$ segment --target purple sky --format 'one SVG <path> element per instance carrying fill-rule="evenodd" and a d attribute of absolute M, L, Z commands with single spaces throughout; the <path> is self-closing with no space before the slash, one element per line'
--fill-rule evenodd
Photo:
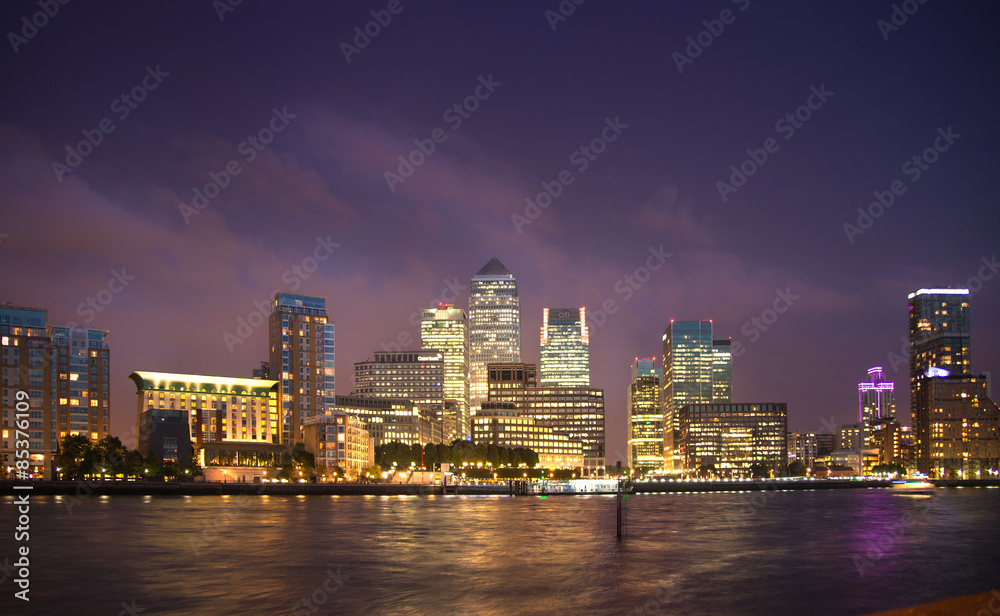
<path fill-rule="evenodd" d="M 608 462 L 625 452 L 625 403 L 630 361 L 637 356 L 662 355 L 660 336 L 669 320 L 714 319 L 716 332 L 746 347 L 733 365 L 735 401 L 787 401 L 790 431 L 821 431 L 824 417 L 843 423 L 857 418 L 857 385 L 871 365 L 883 364 L 897 385 L 900 419 L 909 423 L 906 368 L 890 366 L 906 332 L 906 294 L 924 286 L 972 284 L 973 369 L 1000 370 L 1000 332 L 989 319 L 1000 313 L 1000 281 L 988 280 L 997 245 L 1000 150 L 998 5 L 988 2 L 906 4 L 892 31 L 893 3 L 721 1 L 677 7 L 658 2 L 586 2 L 558 22 L 559 2 L 396 3 L 242 3 L 222 16 L 208 3 L 69 3 L 36 28 L 24 26 L 40 10 L 36 2 L 4 2 L 0 16 L 8 47 L 0 53 L 1 300 L 48 309 L 52 324 L 77 323 L 111 330 L 113 431 L 124 435 L 134 423 L 133 369 L 245 376 L 268 354 L 266 329 L 257 329 L 231 351 L 223 338 L 277 289 L 326 297 L 336 329 L 337 392 L 350 393 L 353 364 L 402 335 L 420 339 L 409 317 L 461 285 L 457 305 L 467 307 L 469 277 L 495 255 L 517 276 L 522 297 L 522 358 L 536 362 L 542 307 L 617 307 L 591 334 L 592 384 L 606 389 Z M 896 182 L 893 203 L 849 237 L 844 227 Z M 228 166 L 239 172 L 196 214 L 182 209 Z M 418 146 L 435 149 L 400 183 L 385 179 Z M 344 50 L 374 16 L 389 22 L 347 61 Z M 660 248 L 671 256 L 635 290 L 626 281 Z M 780 292 L 795 297 L 765 332 L 754 327 Z M 546 209 L 525 211 L 545 182 L 557 196 Z M 105 131 L 79 162 L 67 154 L 89 133 L 95 142 L 104 118 Z M 729 177 L 750 155 L 762 161 L 744 183 Z M 280 131 L 259 152 L 247 139 L 270 126 Z M 133 278 L 118 294 L 100 293 L 121 270 Z M 316 254 L 327 257 L 305 278 L 294 272 Z M 89 313 L 87 297 L 112 300 Z"/>

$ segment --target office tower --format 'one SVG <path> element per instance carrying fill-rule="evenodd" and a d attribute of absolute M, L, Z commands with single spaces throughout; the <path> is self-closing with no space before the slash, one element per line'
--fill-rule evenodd
<path fill-rule="evenodd" d="M 490 403 L 513 403 L 515 412 L 520 416 L 533 418 L 538 426 L 548 427 L 554 431 L 583 441 L 583 466 L 581 473 L 585 476 L 603 475 L 605 463 L 605 421 L 603 389 L 584 387 L 558 387 L 543 385 L 535 385 L 537 369 L 534 364 L 516 363 L 488 364 L 488 394 Z"/>
<path fill-rule="evenodd" d="M 663 428 L 664 432 L 663 443 L 664 469 L 668 471 L 680 471 L 683 465 L 678 444 L 680 436 L 676 415 L 683 406 L 690 404 L 716 402 L 730 402 L 732 395 L 730 340 L 713 338 L 713 321 L 671 321 L 662 336 L 663 346 L 663 378 L 662 382 Z"/>
<path fill-rule="evenodd" d="M 583 444 L 579 438 L 572 438 L 547 426 L 539 424 L 533 417 L 521 415 L 513 403 L 496 403 L 487 401 L 482 404 L 482 408 L 473 418 L 474 442 L 478 445 L 484 444 L 510 448 L 521 447 L 533 450 L 538 456 L 538 465 L 545 468 L 562 468 L 575 469 L 584 467 Z"/>
<path fill-rule="evenodd" d="M 281 381 L 282 442 L 288 446 L 302 441 L 302 421 L 307 417 L 322 413 L 333 406 L 335 393 L 334 342 L 334 324 L 329 322 L 325 298 L 276 293 L 272 301 L 269 322 L 269 368 L 271 377 Z"/>
<path fill-rule="evenodd" d="M 376 446 L 391 442 L 399 442 L 407 445 L 420 444 L 438 444 L 452 441 L 441 419 L 424 411 L 418 406 L 408 399 L 381 398 L 355 395 L 350 396 L 336 396 L 335 411 L 345 413 L 361 420 Z"/>
<path fill-rule="evenodd" d="M 407 399 L 419 407 L 428 416 L 441 417 L 444 411 L 444 355 L 436 349 L 422 349 L 383 352 L 375 351 L 370 360 L 354 363 L 354 390 L 352 395 L 386 399 Z"/>
<path fill-rule="evenodd" d="M 486 365 L 491 362 L 520 362 L 520 308 L 516 279 L 495 256 L 472 277 L 469 304 L 470 386 L 470 402 L 473 409 L 487 399 L 487 382 Z"/>
<path fill-rule="evenodd" d="M 722 339 L 713 339 L 712 401 L 728 401 L 732 399 L 732 364 L 731 339 L 726 338 Z"/>
<path fill-rule="evenodd" d="M 931 409 L 928 405 L 934 397 L 926 390 L 931 379 L 943 376 L 961 376 L 971 373 L 971 332 L 969 314 L 969 289 L 937 288 L 924 288 L 908 295 L 908 313 L 911 422 L 915 432 L 918 468 L 923 472 L 929 472 L 932 433 L 930 423 Z"/>
<path fill-rule="evenodd" d="M 868 371 L 869 381 L 858 383 L 859 405 L 859 420 L 864 429 L 863 442 L 863 447 L 867 448 L 872 446 L 871 437 L 876 425 L 892 420 L 895 416 L 894 395 L 894 382 L 885 381 L 882 367 L 871 367 Z"/>
<path fill-rule="evenodd" d="M 628 390 L 627 406 L 628 422 L 628 465 L 638 473 L 644 473 L 662 468 L 663 464 L 663 415 L 660 400 L 660 372 L 655 363 L 655 358 L 636 359 L 631 368 L 631 380 Z"/>
<path fill-rule="evenodd" d="M 57 412 L 53 429 L 56 434 L 56 446 L 65 436 L 77 434 L 87 436 L 94 444 L 110 434 L 109 347 L 107 341 L 108 331 L 86 328 L 48 326 L 47 331 L 52 343 L 52 357 L 57 362 L 53 375 L 57 385 L 55 405 Z"/>
<path fill-rule="evenodd" d="M 818 447 L 817 435 L 813 433 L 789 433 L 787 437 L 788 457 L 789 464 L 795 460 L 800 460 L 808 468 L 812 468 L 817 455 Z"/>
<path fill-rule="evenodd" d="M 0 348 L 2 352 L 2 439 L 0 453 L 4 469 L 10 476 L 16 473 L 17 453 L 22 447 L 17 447 L 16 441 L 24 439 L 16 433 L 18 420 L 28 419 L 28 469 L 22 469 L 34 478 L 51 478 L 51 455 L 58 445 L 57 439 L 54 394 L 54 370 L 51 340 L 46 331 L 47 312 L 43 309 L 14 306 L 7 302 L 0 304 Z M 22 400 L 24 393 L 28 396 L 27 400 Z"/>
<path fill-rule="evenodd" d="M 582 307 L 578 309 L 555 309 L 543 308 L 543 315 L 540 340 L 541 346 L 541 385 L 557 387 L 589 387 L 590 379 L 589 329 L 586 323 L 586 309 Z"/>
<path fill-rule="evenodd" d="M 682 469 L 694 472 L 713 471 L 725 477 L 777 476 L 785 472 L 788 461 L 787 428 L 787 403 L 700 403 L 683 405 L 677 414 L 680 435 L 679 448 Z"/>
<path fill-rule="evenodd" d="M 146 457 L 152 456 L 161 462 L 172 461 L 183 466 L 193 456 L 203 468 L 207 481 L 266 479 L 266 470 L 280 461 L 283 437 L 278 402 L 279 381 L 274 380 L 142 371 L 137 371 L 128 375 L 137 388 L 136 422 L 138 450 Z"/>
<path fill-rule="evenodd" d="M 918 394 L 914 430 L 917 434 L 917 469 L 936 478 L 970 478 L 989 477 L 989 472 L 1000 468 L 1000 409 L 989 396 L 989 383 L 986 375 L 965 374 L 952 376 L 936 376 L 924 378 L 917 389 Z"/>
<path fill-rule="evenodd" d="M 465 311 L 457 308 L 450 304 L 442 303 L 436 308 L 422 310 L 421 331 L 421 344 L 423 349 L 436 349 L 442 353 L 444 364 L 444 385 L 445 409 L 444 414 L 445 426 L 453 439 L 471 439 L 469 376 L 469 322 Z"/>

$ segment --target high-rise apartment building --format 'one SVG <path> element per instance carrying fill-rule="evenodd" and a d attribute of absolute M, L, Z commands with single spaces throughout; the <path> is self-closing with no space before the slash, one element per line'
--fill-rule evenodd
<path fill-rule="evenodd" d="M 582 307 L 578 309 L 557 309 L 543 308 L 543 315 L 540 338 L 541 350 L 541 358 L 540 369 L 542 386 L 563 387 L 590 387 L 590 375 L 589 329 L 586 323 L 586 309 Z"/>
<path fill-rule="evenodd" d="M 86 328 L 49 326 L 47 330 L 52 346 L 52 357 L 56 362 L 53 373 L 56 384 L 55 400 L 56 414 L 53 427 L 56 437 L 56 446 L 67 435 L 77 434 L 86 436 L 95 443 L 110 435 L 109 347 L 107 341 L 108 331 Z"/>
<path fill-rule="evenodd" d="M 969 479 L 989 476 L 989 471 L 1000 468 L 1000 410 L 989 394 L 989 383 L 986 375 L 965 375 L 928 377 L 920 383 L 916 407 L 919 413 L 914 417 L 917 440 L 917 469 L 936 478 L 956 477 Z"/>
<path fill-rule="evenodd" d="M 57 445 L 54 374 L 52 346 L 46 327 L 47 312 L 43 309 L 14 306 L 4 302 L 0 307 L 0 349 L 2 360 L 2 397 L 0 401 L 2 432 L 0 455 L 4 469 L 8 474 L 16 472 L 17 454 L 24 447 L 16 447 L 18 440 L 24 440 L 23 435 L 18 435 L 17 423 L 27 414 L 28 456 L 28 469 L 21 469 L 34 478 L 51 478 L 51 456 Z"/>
<path fill-rule="evenodd" d="M 679 447 L 680 429 L 676 416 L 684 405 L 715 402 L 729 402 L 732 397 L 732 378 L 730 340 L 713 338 L 713 321 L 671 321 L 662 336 L 663 348 L 663 378 L 662 382 L 663 428 L 663 447 L 664 469 L 668 471 L 681 471 L 684 465 Z"/>
<path fill-rule="evenodd" d="M 627 404 L 628 424 L 628 465 L 640 474 L 663 467 L 663 415 L 661 402 L 660 371 L 656 365 L 655 358 L 637 358 L 631 367 L 631 380 L 628 390 Z"/>
<path fill-rule="evenodd" d="M 935 391 L 929 391 L 935 380 L 944 377 L 960 377 L 971 375 L 971 339 L 969 289 L 956 288 L 925 288 L 909 294 L 908 316 L 911 419 L 916 442 L 918 470 L 928 473 L 941 466 L 932 460 L 932 450 L 936 450 L 933 441 L 944 436 L 942 430 L 944 424 L 933 425 L 933 418 L 945 405 L 944 395 L 949 392 L 962 393 L 952 387 L 935 387 Z"/>
<path fill-rule="evenodd" d="M 872 433 L 876 430 L 876 426 L 895 419 L 894 388 L 894 383 L 890 381 L 885 381 L 882 367 L 878 366 L 868 369 L 868 381 L 858 383 L 859 405 L 859 421 L 862 425 L 864 430 L 863 439 L 863 448 L 872 447 Z"/>
<path fill-rule="evenodd" d="M 445 426 L 453 439 L 471 439 L 469 372 L 469 320 L 464 310 L 456 308 L 451 304 L 442 303 L 436 308 L 422 310 L 421 331 L 421 344 L 423 349 L 435 349 L 441 352 L 444 363 L 444 388 L 445 407 L 444 416 Z"/>
<path fill-rule="evenodd" d="M 354 390 L 352 395 L 387 399 L 408 399 L 426 414 L 433 417 L 441 417 L 444 411 L 444 355 L 436 349 L 419 349 L 421 350 L 375 351 L 371 359 L 361 362 L 356 362 L 354 366 Z"/>
<path fill-rule="evenodd" d="M 469 304 L 470 388 L 471 406 L 475 408 L 487 399 L 487 364 L 491 362 L 520 362 L 520 307 L 516 279 L 495 256 L 472 277 Z"/>
<path fill-rule="evenodd" d="M 302 421 L 306 418 L 323 412 L 334 406 L 335 386 L 334 345 L 334 324 L 328 320 L 325 298 L 281 293 L 276 293 L 272 301 L 269 322 L 269 368 L 272 378 L 281 381 L 281 390 L 282 442 L 288 446 L 302 441 Z"/>

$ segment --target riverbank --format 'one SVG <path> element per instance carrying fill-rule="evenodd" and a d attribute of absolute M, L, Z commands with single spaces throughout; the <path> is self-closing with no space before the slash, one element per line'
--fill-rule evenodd
<path fill-rule="evenodd" d="M 365 495 L 369 496 L 438 495 L 445 493 L 441 485 L 417 484 L 311 483 L 262 483 L 173 482 L 132 481 L 42 481 L 30 482 L 32 495 L 90 496 L 141 495 L 285 495 Z M 896 489 L 889 480 L 816 479 L 810 480 L 723 481 L 657 481 L 632 483 L 628 491 L 633 494 L 789 490 L 868 489 Z M 506 484 L 460 484 L 447 486 L 447 494 L 507 496 L 516 495 L 558 495 L 613 494 L 613 489 L 573 490 L 573 482 L 515 482 L 514 486 Z M 983 480 L 930 480 L 926 490 L 941 488 L 1000 488 L 1000 479 Z M 25 485 L 25 482 L 0 481 L 0 495 L 15 494 L 14 485 Z"/>

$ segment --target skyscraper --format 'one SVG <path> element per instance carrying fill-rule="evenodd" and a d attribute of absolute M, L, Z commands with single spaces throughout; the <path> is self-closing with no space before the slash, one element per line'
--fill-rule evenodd
<path fill-rule="evenodd" d="M 423 349 L 436 349 L 442 354 L 444 362 L 444 390 L 445 406 L 444 417 L 446 430 L 450 431 L 453 439 L 469 439 L 471 435 L 469 378 L 469 320 L 464 310 L 456 308 L 451 304 L 442 303 L 436 308 L 422 310 L 421 331 L 421 343 Z"/>
<path fill-rule="evenodd" d="M 28 469 L 23 469 L 33 477 L 50 478 L 51 455 L 57 446 L 55 407 L 52 398 L 55 392 L 53 355 L 51 341 L 46 330 L 47 310 L 15 306 L 4 302 L 0 307 L 0 345 L 3 369 L 2 384 L 2 438 L 0 456 L 5 469 L 13 468 L 21 458 L 17 458 L 17 451 L 25 448 L 15 446 L 17 440 L 24 440 L 16 434 L 16 422 L 26 418 L 29 420 L 28 433 Z M 22 391 L 28 394 L 27 400 L 22 400 L 17 394 Z M 26 401 L 28 405 L 26 414 L 23 406 Z"/>
<path fill-rule="evenodd" d="M 630 467 L 641 473 L 663 467 L 663 414 L 660 399 L 660 370 L 655 366 L 655 358 L 637 358 L 631 367 L 631 380 L 628 390 L 627 406 L 628 410 L 628 463 Z"/>
<path fill-rule="evenodd" d="M 55 405 L 57 413 L 54 420 L 53 431 L 56 435 L 56 446 L 66 435 L 77 434 L 86 436 L 93 442 L 99 441 L 110 434 L 109 347 L 107 341 L 108 331 L 86 328 L 48 326 L 47 331 L 52 343 L 52 356 L 57 362 L 52 375 L 57 384 Z"/>
<path fill-rule="evenodd" d="M 302 422 L 305 418 L 321 413 L 335 405 L 334 324 L 328 322 L 325 298 L 277 293 L 272 301 L 269 322 L 269 365 L 272 377 L 281 382 L 280 408 L 282 420 L 282 442 L 287 445 L 302 441 Z"/>
<path fill-rule="evenodd" d="M 909 323 L 911 407 L 917 469 L 936 477 L 969 477 L 995 467 L 1000 463 L 1000 411 L 989 395 L 988 376 L 974 373 L 971 366 L 971 340 L 969 289 L 937 288 L 919 290 L 909 295 Z"/>
<path fill-rule="evenodd" d="M 520 308 L 516 279 L 495 256 L 472 277 L 469 304 L 470 384 L 471 404 L 473 408 L 487 399 L 487 364 L 491 362 L 520 362 Z"/>
<path fill-rule="evenodd" d="M 872 435 L 879 426 L 894 419 L 895 415 L 894 397 L 894 382 L 884 381 L 883 367 L 878 366 L 868 369 L 869 381 L 858 383 L 859 405 L 859 420 L 864 429 L 862 448 L 868 448 L 872 446 Z"/>
<path fill-rule="evenodd" d="M 713 339 L 713 321 L 671 321 L 662 336 L 663 347 L 663 444 L 664 469 L 668 471 L 680 470 L 684 467 L 679 446 L 680 435 L 677 415 L 682 407 L 689 404 L 732 401 L 731 372 L 731 353 L 729 349 L 729 339 Z"/>
<path fill-rule="evenodd" d="M 914 431 L 919 471 L 930 471 L 930 402 L 932 398 L 925 389 L 929 386 L 929 378 L 952 375 L 965 375 L 971 371 L 971 358 L 968 289 L 938 288 L 925 288 L 909 294 L 908 316 L 911 420 Z"/>
<path fill-rule="evenodd" d="M 586 323 L 586 309 L 582 307 L 578 309 L 555 309 L 543 308 L 543 316 L 540 339 L 541 347 L 540 381 L 542 386 L 581 387 L 589 387 L 590 381 L 589 329 Z"/>

